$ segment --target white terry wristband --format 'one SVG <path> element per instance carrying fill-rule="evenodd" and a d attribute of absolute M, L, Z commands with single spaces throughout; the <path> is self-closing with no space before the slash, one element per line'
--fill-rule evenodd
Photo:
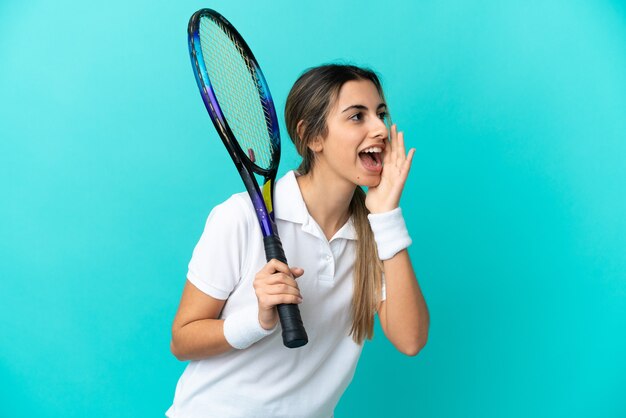
<path fill-rule="evenodd" d="M 391 258 L 396 254 L 411 245 L 412 241 L 408 233 L 401 209 L 399 207 L 388 212 L 373 214 L 369 214 L 368 217 L 374 236 L 377 245 L 379 258 L 382 260 L 387 260 Z"/>
<path fill-rule="evenodd" d="M 233 347 L 237 349 L 242 349 L 246 348 L 265 337 L 273 333 L 276 329 L 278 324 L 271 330 L 265 330 L 260 324 L 258 318 L 258 306 L 253 306 L 231 314 L 225 319 L 223 327 L 224 335 L 228 343 Z"/>

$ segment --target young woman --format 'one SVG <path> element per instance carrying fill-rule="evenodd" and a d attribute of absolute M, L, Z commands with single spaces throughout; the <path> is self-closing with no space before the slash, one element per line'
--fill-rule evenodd
<path fill-rule="evenodd" d="M 213 209 L 189 265 L 188 277 L 173 325 L 171 350 L 179 360 L 191 360 L 177 385 L 174 402 L 166 414 L 170 417 L 249 417 L 329 418 L 353 376 L 365 339 L 373 336 L 374 314 L 378 314 L 384 333 L 398 350 L 413 357 L 424 347 L 428 336 L 429 314 L 406 249 L 411 242 L 398 204 L 415 150 L 406 153 L 402 134 L 393 125 L 389 133 L 385 122 L 387 109 L 379 78 L 369 70 L 347 65 L 327 65 L 310 69 L 297 80 L 288 97 L 285 112 L 287 130 L 303 160 L 298 170 L 287 173 L 276 185 L 274 202 L 276 223 L 290 267 L 274 259 L 266 263 L 260 229 L 247 193 L 236 194 Z M 282 303 L 298 303 L 310 342 L 301 348 L 290 349 L 283 347 L 276 306 Z"/>

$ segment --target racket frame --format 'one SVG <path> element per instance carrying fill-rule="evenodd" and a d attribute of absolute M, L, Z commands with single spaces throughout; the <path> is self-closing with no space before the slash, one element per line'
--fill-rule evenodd
<path fill-rule="evenodd" d="M 262 231 L 267 260 L 274 258 L 287 263 L 274 220 L 273 203 L 274 184 L 280 159 L 280 138 L 278 121 L 270 91 L 256 59 L 242 36 L 221 14 L 211 9 L 201 9 L 194 13 L 190 19 L 188 27 L 188 43 L 192 67 L 204 104 L 219 135 L 235 165 L 250 197 Z M 263 107 L 268 110 L 266 121 L 272 148 L 272 158 L 269 168 L 263 168 L 252 162 L 237 141 L 223 113 L 215 94 L 204 62 L 200 39 L 200 19 L 207 14 L 218 21 L 236 40 L 252 67 L 262 93 L 260 97 Z M 302 322 L 298 306 L 294 304 L 285 304 L 277 306 L 283 330 L 283 343 L 291 349 L 305 345 L 308 341 Z M 254 174 L 264 177 L 263 190 L 260 189 Z"/>

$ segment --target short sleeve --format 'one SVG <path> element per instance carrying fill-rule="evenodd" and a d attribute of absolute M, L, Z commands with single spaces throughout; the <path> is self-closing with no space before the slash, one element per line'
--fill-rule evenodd
<path fill-rule="evenodd" d="M 238 195 L 234 195 L 223 203 L 215 207 L 208 216 L 203 233 L 194 249 L 188 268 L 187 279 L 201 291 L 217 299 L 226 300 L 237 285 L 245 268 L 245 251 L 248 234 L 248 224 L 249 211 L 244 202 Z"/>

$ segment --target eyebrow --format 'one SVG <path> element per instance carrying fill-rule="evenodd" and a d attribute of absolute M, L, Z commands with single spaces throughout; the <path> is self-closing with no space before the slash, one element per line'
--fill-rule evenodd
<path fill-rule="evenodd" d="M 344 109 L 341 113 L 343 113 L 351 109 L 366 110 L 368 110 L 367 106 L 366 106 L 359 104 L 354 104 L 356 105 L 352 105 Z M 381 108 L 385 108 L 387 107 L 385 103 L 380 103 L 377 108 L 377 110 L 380 110 Z"/>

